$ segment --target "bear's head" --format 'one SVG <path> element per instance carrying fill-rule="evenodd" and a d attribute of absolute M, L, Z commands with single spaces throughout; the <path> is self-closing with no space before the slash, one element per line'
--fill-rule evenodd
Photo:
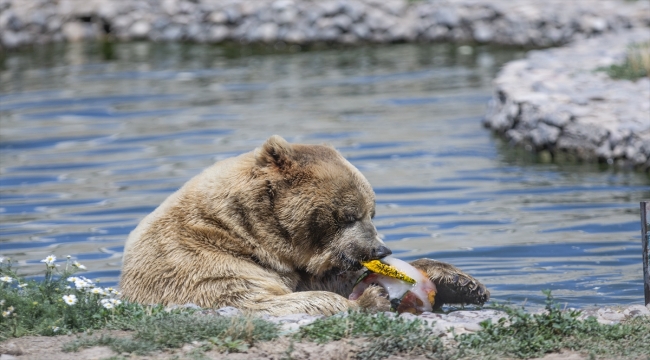
<path fill-rule="evenodd" d="M 282 254 L 308 273 L 319 274 L 332 269 L 353 270 L 361 268 L 360 262 L 382 258 L 392 253 L 378 236 L 372 220 L 375 214 L 375 195 L 369 183 L 362 174 L 331 146 L 291 144 L 279 136 L 273 136 L 254 152 L 257 178 L 265 180 L 269 207 L 269 214 L 280 229 L 281 236 L 286 242 L 287 249 Z"/>

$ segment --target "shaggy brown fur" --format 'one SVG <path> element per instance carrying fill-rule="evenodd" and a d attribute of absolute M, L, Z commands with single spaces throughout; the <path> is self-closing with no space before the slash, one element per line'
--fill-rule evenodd
<path fill-rule="evenodd" d="M 375 199 L 371 186 L 361 173 L 332 148 L 327 146 L 290 144 L 280 137 L 274 135 L 261 147 L 251 152 L 215 164 L 189 181 L 142 221 L 130 235 L 125 246 L 121 286 L 126 299 L 142 303 L 182 304 L 193 303 L 202 307 L 234 306 L 247 312 L 277 315 L 292 313 L 331 314 L 353 308 L 385 311 L 390 305 L 378 288 L 370 287 L 356 302 L 347 299 L 360 268 L 359 262 L 381 258 L 390 254 L 390 250 L 383 245 L 371 220 L 375 211 Z M 419 264 L 436 277 L 439 262 Z M 478 286 L 464 293 L 477 294 L 477 289 L 490 296 L 482 285 L 469 277 Z M 470 294 L 460 302 L 475 302 Z M 461 283 L 452 281 L 451 287 Z"/>

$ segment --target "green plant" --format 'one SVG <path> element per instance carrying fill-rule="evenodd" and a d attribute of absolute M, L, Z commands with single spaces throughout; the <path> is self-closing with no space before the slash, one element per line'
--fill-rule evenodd
<path fill-rule="evenodd" d="M 611 77 L 615 79 L 622 79 L 635 80 L 644 77 L 650 76 L 650 42 L 645 43 L 630 45 L 627 51 L 626 58 L 623 64 L 615 64 L 608 67 L 599 68 L 598 71 L 604 71 Z"/>
<path fill-rule="evenodd" d="M 507 318 L 502 318 L 495 324 L 489 320 L 481 323 L 481 331 L 471 334 L 463 334 L 455 337 L 458 344 L 458 357 L 490 356 L 527 358 L 540 357 L 547 353 L 568 349 L 596 355 L 621 356 L 650 356 L 650 319 L 646 318 L 634 319 L 628 323 L 612 325 L 601 325 L 593 316 L 583 320 L 579 319 L 581 312 L 574 310 L 563 311 L 555 302 L 550 291 L 545 291 L 546 298 L 546 312 L 539 314 L 529 314 L 522 309 L 505 307 Z"/>
<path fill-rule="evenodd" d="M 92 281 L 81 276 L 75 276 L 76 272 L 85 270 L 84 266 L 68 257 L 61 272 L 53 254 L 42 260 L 45 265 L 44 280 L 39 282 L 34 280 L 26 281 L 13 270 L 11 260 L 0 259 L 0 309 L 2 313 L 0 320 L 0 340 L 31 334 L 50 335 L 94 329 L 103 327 L 107 322 L 128 312 L 128 307 L 115 297 L 120 294 L 112 288 L 101 288 Z"/>
<path fill-rule="evenodd" d="M 430 354 L 442 351 L 442 343 L 437 337 L 433 336 L 432 332 L 425 322 L 418 319 L 408 320 L 399 317 L 395 318 L 387 316 L 383 313 L 373 314 L 358 312 L 350 312 L 345 316 L 336 316 L 320 319 L 309 325 L 302 327 L 295 336 L 298 339 L 306 339 L 321 343 L 348 338 L 364 338 L 368 341 L 356 357 L 363 359 L 370 359 L 383 358 L 397 353 L 410 354 Z"/>
<path fill-rule="evenodd" d="M 212 343 L 222 351 L 229 352 L 243 352 L 256 342 L 275 339 L 279 333 L 277 325 L 257 318 L 241 317 L 234 317 L 230 318 L 214 316 L 203 316 L 184 312 L 164 315 L 146 316 L 134 321 L 122 321 L 118 327 L 135 331 L 129 338 L 116 338 L 103 336 L 91 338 L 80 338 L 63 347 L 65 351 L 76 351 L 81 348 L 102 345 L 111 347 L 115 352 L 124 353 L 146 354 L 154 351 L 181 347 L 185 344 L 197 341 Z"/>

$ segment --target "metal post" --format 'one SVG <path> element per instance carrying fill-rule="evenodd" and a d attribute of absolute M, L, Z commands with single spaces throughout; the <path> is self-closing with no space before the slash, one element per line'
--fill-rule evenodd
<path fill-rule="evenodd" d="M 650 245 L 650 240 L 648 232 L 648 229 L 650 221 L 650 201 L 640 201 L 641 219 L 642 247 L 643 259 L 644 292 L 645 296 L 645 301 L 646 307 L 650 302 L 650 261 L 649 257 Z"/>

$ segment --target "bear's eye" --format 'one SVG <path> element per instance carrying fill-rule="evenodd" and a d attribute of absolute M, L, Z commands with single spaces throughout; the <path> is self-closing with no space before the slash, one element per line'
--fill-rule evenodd
<path fill-rule="evenodd" d="M 349 224 L 356 222 L 357 220 L 356 216 L 351 214 L 348 214 L 344 215 L 343 219 L 342 219 L 344 223 Z"/>

